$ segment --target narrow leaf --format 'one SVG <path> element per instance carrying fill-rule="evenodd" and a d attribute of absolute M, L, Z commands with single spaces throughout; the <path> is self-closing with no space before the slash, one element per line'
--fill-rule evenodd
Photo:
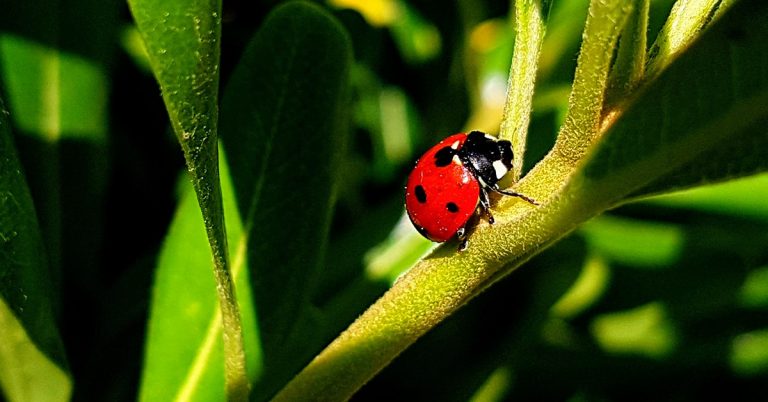
<path fill-rule="evenodd" d="M 247 260 L 255 297 L 264 354 L 265 377 L 260 379 L 255 388 L 258 400 L 271 396 L 318 351 L 330 335 L 316 327 L 311 297 L 317 283 L 324 258 L 340 163 L 344 153 L 347 131 L 343 124 L 347 101 L 346 93 L 351 56 L 349 39 L 341 26 L 321 9 L 307 3 L 291 3 L 275 9 L 250 43 L 231 79 L 222 102 L 221 135 L 230 163 L 239 209 L 244 221 L 243 241 L 248 243 L 232 258 Z"/>
<path fill-rule="evenodd" d="M 637 0 L 635 5 L 625 25 L 620 37 L 617 55 L 609 77 L 608 92 L 606 96 L 606 102 L 609 106 L 621 100 L 631 93 L 644 77 L 646 60 L 648 19 L 650 0 Z"/>
<path fill-rule="evenodd" d="M 536 80 L 538 61 L 546 30 L 545 23 L 545 17 L 542 2 L 538 0 L 521 0 L 515 2 L 515 42 L 507 87 L 507 98 L 505 102 L 504 115 L 500 129 L 499 138 L 511 140 L 514 154 L 514 180 L 519 179 L 522 171 L 533 98 L 534 86 Z"/>
<path fill-rule="evenodd" d="M 44 400 L 68 400 L 72 387 L 67 370 L 63 349 L 52 313 L 51 294 L 47 261 L 31 197 L 14 148 L 6 110 L 0 100 L 0 385 L 4 394 L 13 400 L 25 400 L 36 396 Z"/>
<path fill-rule="evenodd" d="M 221 0 L 185 0 L 131 0 L 129 4 L 147 49 L 150 63 L 162 90 L 164 101 L 174 130 L 181 145 L 200 206 L 213 258 L 213 268 L 223 321 L 227 393 L 232 400 L 245 400 L 249 391 L 249 385 L 246 378 L 241 323 L 230 271 L 224 215 L 219 177 L 217 142 L 219 69 L 221 26 Z"/>

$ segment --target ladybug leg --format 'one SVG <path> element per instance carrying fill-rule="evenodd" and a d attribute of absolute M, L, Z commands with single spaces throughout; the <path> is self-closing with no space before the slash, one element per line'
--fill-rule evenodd
<path fill-rule="evenodd" d="M 456 231 L 456 236 L 459 241 L 459 245 L 458 250 L 460 252 L 466 250 L 468 246 L 468 241 L 471 234 L 476 226 L 479 215 L 474 213 L 463 227 L 459 228 L 457 232 Z"/>
<path fill-rule="evenodd" d="M 532 204 L 533 205 L 540 205 L 538 202 L 529 197 L 519 193 L 510 191 L 503 190 L 498 188 L 498 186 L 490 186 L 490 189 L 497 193 L 509 196 L 512 196 L 520 198 Z"/>
<path fill-rule="evenodd" d="M 458 247 L 458 251 L 460 252 L 466 250 L 468 246 L 468 232 L 464 226 L 457 231 L 457 237 L 460 242 Z"/>
<path fill-rule="evenodd" d="M 490 203 L 487 191 L 484 186 L 481 186 L 480 191 L 480 207 L 482 211 L 485 215 L 489 223 L 489 224 L 493 224 L 495 221 L 490 209 Z"/>

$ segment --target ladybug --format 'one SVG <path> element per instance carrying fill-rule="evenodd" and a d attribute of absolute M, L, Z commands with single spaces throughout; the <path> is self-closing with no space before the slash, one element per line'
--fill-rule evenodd
<path fill-rule="evenodd" d="M 489 191 L 520 198 L 534 205 L 538 205 L 533 199 L 521 194 L 500 189 L 497 184 L 508 172 L 512 166 L 513 155 L 510 142 L 478 131 L 449 136 L 428 150 L 417 162 L 407 181 L 405 196 L 406 210 L 411 221 L 419 232 L 425 237 L 436 242 L 446 242 L 455 236 L 460 240 L 459 251 L 466 249 L 468 232 L 467 227 L 471 217 L 478 211 L 486 216 L 489 223 L 493 225 L 494 219 L 490 210 Z"/>

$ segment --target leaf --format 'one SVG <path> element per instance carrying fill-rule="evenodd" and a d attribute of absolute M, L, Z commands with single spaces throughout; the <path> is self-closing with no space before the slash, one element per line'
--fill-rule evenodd
<path fill-rule="evenodd" d="M 214 278 L 210 274 L 210 256 L 202 219 L 192 187 L 187 185 L 160 254 L 154 282 L 139 401 L 224 401 L 225 397 L 221 314 L 218 310 Z M 259 364 L 260 354 L 251 293 L 248 282 L 247 265 L 235 258 L 232 271 L 243 320 L 245 348 L 247 352 L 247 366 L 251 371 L 248 378 L 253 378 Z M 242 227 L 228 170 L 223 162 L 221 170 L 225 212 L 228 218 L 228 237 L 242 240 L 230 242 L 230 251 L 233 255 L 244 246 Z"/>
<path fill-rule="evenodd" d="M 216 265 L 220 268 L 227 258 L 224 250 L 226 243 L 218 169 L 217 141 L 220 20 L 220 2 L 216 0 L 178 1 L 132 0 L 129 4 L 145 44 L 152 69 L 160 85 L 172 125 L 182 147 L 193 184 L 199 200 Z"/>
<path fill-rule="evenodd" d="M 221 0 L 199 0 L 192 2 L 181 0 L 131 0 L 129 4 L 146 47 L 151 67 L 161 87 L 166 108 L 187 162 L 187 168 L 198 198 L 214 263 L 213 268 L 223 321 L 227 395 L 232 400 L 246 400 L 249 391 L 242 337 L 242 327 L 231 276 L 219 173 L 217 141 L 219 72 L 221 25 Z"/>
<path fill-rule="evenodd" d="M 259 379 L 253 397 L 260 400 L 269 396 L 321 346 L 321 329 L 297 337 L 291 330 L 305 319 L 313 283 L 323 257 L 337 172 L 347 131 L 340 124 L 351 51 L 345 32 L 328 15 L 312 5 L 293 3 L 276 9 L 253 38 L 232 75 L 222 101 L 221 139 L 228 161 L 221 170 L 225 211 L 228 219 L 228 235 L 238 299 L 242 311 L 248 378 Z M 216 301 L 204 245 L 199 215 L 189 192 L 180 206 L 163 248 L 155 283 L 141 396 L 141 400 L 207 401 L 224 399 L 220 343 L 220 324 L 215 313 Z"/>
<path fill-rule="evenodd" d="M 589 5 L 589 0 L 572 0 L 565 2 L 548 2 L 549 8 L 547 22 L 547 31 L 540 55 L 538 70 L 543 82 L 547 82 L 551 76 L 556 73 L 560 73 L 564 65 L 569 69 L 566 73 L 572 79 L 572 64 L 576 60 L 570 61 L 573 56 L 572 51 L 577 51 L 581 33 L 584 27 Z"/>
<path fill-rule="evenodd" d="M 292 3 L 275 9 L 250 43 L 232 77 L 222 102 L 221 135 L 230 163 L 239 209 L 244 220 L 246 247 L 240 250 L 248 254 L 234 256 L 248 262 L 256 303 L 264 355 L 265 377 L 260 379 L 256 387 L 258 400 L 269 397 L 314 355 L 331 334 L 324 334 L 307 323 L 313 322 L 310 296 L 321 274 L 340 164 L 345 150 L 347 130 L 344 126 L 351 51 L 349 40 L 343 28 L 318 7 L 303 3 Z"/>
<path fill-rule="evenodd" d="M 759 221 L 768 221 L 768 204 L 763 201 L 768 198 L 768 174 L 765 173 L 720 184 L 700 187 L 651 198 L 644 202 L 653 205 L 661 205 L 669 207 L 750 218 Z"/>
<path fill-rule="evenodd" d="M 96 267 L 101 236 L 101 228 L 98 221 L 102 214 L 108 159 L 106 150 L 109 83 L 105 66 L 111 53 L 111 34 L 117 14 L 115 2 L 60 0 L 44 0 L 31 5 L 21 0 L 12 0 L 0 17 L 0 71 L 13 124 L 16 129 L 19 156 L 25 170 L 38 215 L 51 269 L 54 294 L 58 294 L 61 279 L 78 292 L 95 290 L 98 277 Z"/>
<path fill-rule="evenodd" d="M 649 50 L 649 56 L 648 76 L 653 77 L 665 68 L 679 52 L 685 49 L 707 25 L 721 0 L 703 0 L 699 1 L 676 1 L 665 24 L 662 28 L 656 40 Z"/>
<path fill-rule="evenodd" d="M 716 148 L 702 153 L 683 165 L 663 175 L 652 182 L 633 192 L 632 197 L 637 198 L 684 189 L 703 184 L 714 183 L 755 174 L 765 171 L 768 158 L 768 150 L 764 136 L 768 135 L 768 130 L 762 128 L 763 135 L 753 135 L 734 138 L 728 143 L 721 144 Z M 752 128 L 759 133 L 760 126 Z"/>
<path fill-rule="evenodd" d="M 586 199 L 606 198 L 616 202 L 630 193 L 635 197 L 652 191 L 656 193 L 692 184 L 740 176 L 768 169 L 766 124 L 768 114 L 768 56 L 763 39 L 768 32 L 768 18 L 754 18 L 749 15 L 768 16 L 768 7 L 747 1 L 736 5 L 682 54 L 653 82 L 649 84 L 608 131 L 583 168 L 581 176 L 588 184 L 579 192 L 590 192 Z"/>
<path fill-rule="evenodd" d="M 7 113 L 0 100 L 0 384 L 5 395 L 12 400 L 68 400 L 72 390 L 63 348 L 53 316 L 51 301 L 51 288 L 46 257 L 31 197 L 13 146 Z"/>

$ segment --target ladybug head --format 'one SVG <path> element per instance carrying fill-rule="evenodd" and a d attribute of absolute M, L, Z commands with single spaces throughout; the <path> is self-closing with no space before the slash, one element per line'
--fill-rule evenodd
<path fill-rule="evenodd" d="M 464 165 L 471 169 L 478 179 L 487 186 L 493 186 L 506 175 L 508 171 L 512 168 L 513 154 L 510 141 L 504 140 L 500 140 L 494 137 L 478 131 L 472 131 L 468 135 L 463 147 L 458 151 L 458 155 Z"/>

